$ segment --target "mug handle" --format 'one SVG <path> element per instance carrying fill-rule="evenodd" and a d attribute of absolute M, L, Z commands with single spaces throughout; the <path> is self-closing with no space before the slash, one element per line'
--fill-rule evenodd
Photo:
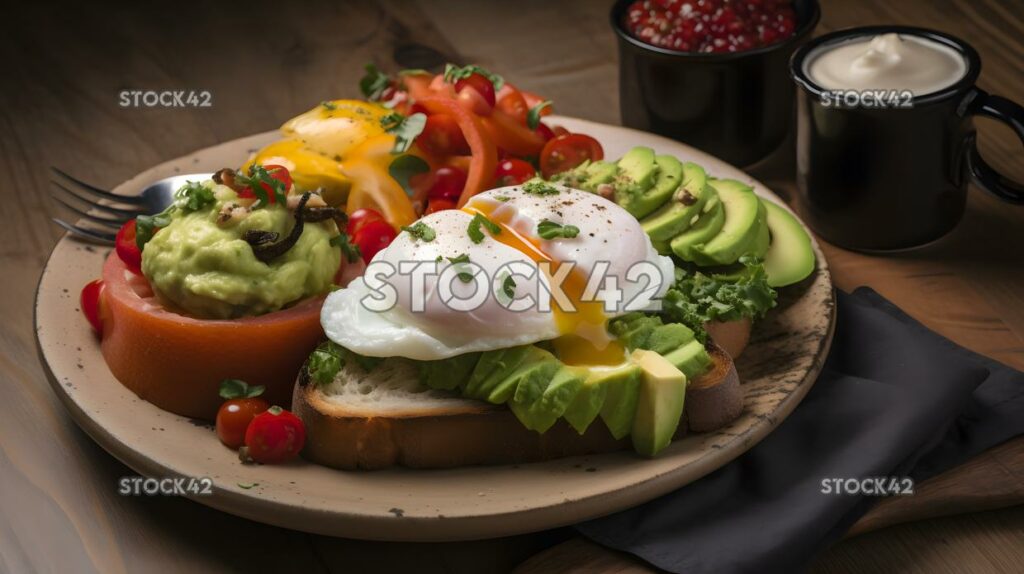
<path fill-rule="evenodd" d="M 1009 179 L 995 170 L 982 158 L 977 146 L 976 138 L 972 136 L 968 144 L 967 155 L 967 167 L 971 174 L 974 182 L 978 187 L 1007 202 L 1024 206 L 1024 185 Z M 1000 121 L 1013 129 L 1024 144 L 1024 107 L 1003 97 L 991 95 L 975 87 L 974 97 L 970 100 L 967 112 L 972 115 L 980 115 Z"/>

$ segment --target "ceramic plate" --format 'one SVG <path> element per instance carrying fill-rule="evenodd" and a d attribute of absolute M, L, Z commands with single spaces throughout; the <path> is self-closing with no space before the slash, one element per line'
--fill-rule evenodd
<path fill-rule="evenodd" d="M 751 344 L 737 364 L 745 393 L 745 410 L 737 421 L 716 433 L 692 435 L 674 443 L 657 459 L 642 459 L 627 451 L 529 464 L 424 471 L 401 469 L 370 472 L 343 472 L 303 462 L 284 466 L 241 465 L 234 453 L 221 445 L 209 425 L 163 411 L 139 399 L 114 379 L 101 357 L 98 343 L 78 309 L 78 293 L 85 283 L 98 277 L 108 249 L 91 246 L 65 236 L 55 246 L 38 285 L 35 314 L 39 350 L 52 386 L 78 424 L 105 449 L 145 477 L 208 477 L 214 483 L 210 493 L 191 495 L 196 501 L 245 518 L 303 531 L 363 539 L 433 541 L 498 537 L 570 524 L 625 509 L 686 485 L 727 463 L 761 440 L 793 410 L 816 379 L 829 347 L 834 321 L 833 292 L 825 258 L 815 243 L 819 268 L 810 280 L 780 292 L 780 306 L 754 328 Z M 703 165 L 711 175 L 751 182 L 759 195 L 778 200 L 772 192 L 732 166 L 678 142 L 634 130 L 569 118 L 553 118 L 553 122 L 600 139 L 608 157 L 619 157 L 636 144 Z M 222 167 L 240 165 L 251 152 L 278 137 L 274 131 L 221 144 L 147 170 L 114 190 L 122 194 L 136 194 L 146 183 L 177 173 L 210 172 Z"/>

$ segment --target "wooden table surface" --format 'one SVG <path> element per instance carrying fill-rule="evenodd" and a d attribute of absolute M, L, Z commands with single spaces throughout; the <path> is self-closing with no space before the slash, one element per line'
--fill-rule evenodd
<path fill-rule="evenodd" d="M 495 2 L 249 3 L 238 12 L 221 5 L 186 11 L 180 3 L 104 9 L 87 2 L 58 6 L 26 1 L 5 10 L 5 34 L 0 44 L 5 79 L 0 98 L 0 171 L 7 179 L 0 189 L 0 261 L 5 289 L 0 310 L 0 572 L 260 571 L 274 567 L 320 571 L 414 570 L 421 572 L 507 571 L 558 540 L 553 534 L 439 545 L 371 543 L 314 536 L 248 522 L 183 499 L 118 496 L 115 482 L 132 472 L 102 450 L 75 426 L 48 386 L 36 355 L 31 308 L 37 278 L 59 232 L 49 219 L 60 212 L 48 198 L 48 166 L 58 166 L 98 185 L 111 186 L 158 162 L 226 140 L 270 129 L 324 99 L 357 95 L 356 84 L 366 61 L 388 68 L 420 66 L 437 58 L 479 63 L 499 71 L 515 83 L 553 98 L 560 112 L 610 123 L 618 123 L 616 52 L 604 2 L 590 0 Z M 837 286 L 846 290 L 867 283 L 934 329 L 965 346 L 1021 369 L 1024 361 L 1024 208 L 1012 208 L 972 191 L 965 220 L 954 233 L 934 247 L 900 256 L 868 257 L 825 246 Z M 813 571 L 830 573 L 878 571 L 947 572 L 1019 571 L 1024 561 L 1024 506 L 897 525 L 846 539 L 819 557 Z M 1020 1 L 970 0 L 945 1 L 825 0 L 818 33 L 854 25 L 901 23 L 932 27 L 961 36 L 976 47 L 984 60 L 983 89 L 1024 100 L 1024 5 Z M 522 564 L 520 572 L 648 570 L 636 561 L 575 538 Z M 212 108 L 127 109 L 117 104 L 122 89 L 192 89 L 212 92 Z M 979 120 L 983 153 L 1006 172 L 1024 181 L 1022 146 L 1007 128 Z M 1024 448 L 1018 439 L 959 475 L 982 484 L 999 468 L 1019 487 Z M 782 193 L 792 193 L 792 154 L 782 153 L 753 172 Z M 1015 499 L 1010 491 L 988 492 L 979 486 L 976 496 L 948 496 L 951 511 L 1004 504 Z M 858 527 L 864 530 L 887 524 L 901 512 L 884 506 Z M 942 476 L 930 490 L 942 493 Z"/>

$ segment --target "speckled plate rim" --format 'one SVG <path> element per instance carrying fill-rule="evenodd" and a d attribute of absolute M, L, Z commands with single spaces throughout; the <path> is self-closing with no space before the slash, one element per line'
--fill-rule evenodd
<path fill-rule="evenodd" d="M 835 322 L 834 296 L 825 255 L 814 241 L 819 267 L 811 279 L 780 292 L 780 308 L 756 326 L 750 348 L 738 362 L 745 389 L 745 411 L 737 421 L 718 432 L 689 436 L 672 444 L 658 459 L 646 460 L 627 452 L 568 458 L 540 463 L 427 471 L 400 469 L 372 472 L 343 472 L 305 463 L 275 467 L 243 465 L 218 442 L 208 427 L 161 410 L 141 400 L 118 383 L 105 367 L 95 339 L 79 316 L 76 304 L 80 286 L 97 275 L 105 249 L 91 248 L 64 235 L 51 253 L 38 284 L 34 309 L 38 353 L 52 387 L 79 426 L 104 449 L 142 475 L 155 478 L 211 476 L 213 493 L 188 497 L 222 511 L 269 524 L 321 534 L 364 539 L 416 541 L 467 540 L 511 535 L 577 523 L 648 501 L 710 473 L 746 451 L 782 422 L 803 398 L 820 371 L 830 346 Z M 734 167 L 678 142 L 636 130 L 565 117 L 550 120 L 600 139 L 609 157 L 617 157 L 636 144 L 701 164 L 715 177 L 732 177 L 752 184 L 758 194 L 782 203 L 769 189 Z M 247 153 L 275 138 L 277 132 L 267 132 L 213 146 L 151 168 L 117 187 L 115 193 L 136 194 L 145 182 L 181 172 L 202 171 L 240 163 Z"/>

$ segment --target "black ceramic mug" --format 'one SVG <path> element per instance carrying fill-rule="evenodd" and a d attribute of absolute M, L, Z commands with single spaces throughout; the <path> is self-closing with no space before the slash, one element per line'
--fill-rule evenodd
<path fill-rule="evenodd" d="M 1008 99 L 988 94 L 974 86 L 981 69 L 980 57 L 970 45 L 950 35 L 926 29 L 898 26 L 873 26 L 838 31 L 816 38 L 793 53 L 791 74 L 799 87 L 797 121 L 797 166 L 798 206 L 806 222 L 824 239 L 843 248 L 866 251 L 884 251 L 911 248 L 934 241 L 952 230 L 964 214 L 968 181 L 1010 203 L 1024 204 L 1024 187 L 1003 177 L 984 161 L 977 149 L 973 115 L 992 117 L 1009 125 L 1024 142 L 1024 108 Z M 867 39 L 886 33 L 920 37 L 952 49 L 964 58 L 966 75 L 939 91 L 871 107 L 844 104 L 829 97 L 833 93 L 814 82 L 807 70 L 812 59 L 836 44 Z"/>
<path fill-rule="evenodd" d="M 737 53 L 705 53 L 683 52 L 651 45 L 632 36 L 624 25 L 624 17 L 632 0 L 618 0 L 611 10 L 611 24 L 618 37 L 620 68 L 620 106 L 622 121 L 626 126 L 663 135 L 694 146 L 735 165 L 748 166 L 769 155 L 784 141 L 793 124 L 794 90 L 788 71 L 790 57 L 798 46 L 809 38 L 820 17 L 820 10 L 816 0 L 795 0 L 796 29 L 792 37 L 774 44 Z"/>

